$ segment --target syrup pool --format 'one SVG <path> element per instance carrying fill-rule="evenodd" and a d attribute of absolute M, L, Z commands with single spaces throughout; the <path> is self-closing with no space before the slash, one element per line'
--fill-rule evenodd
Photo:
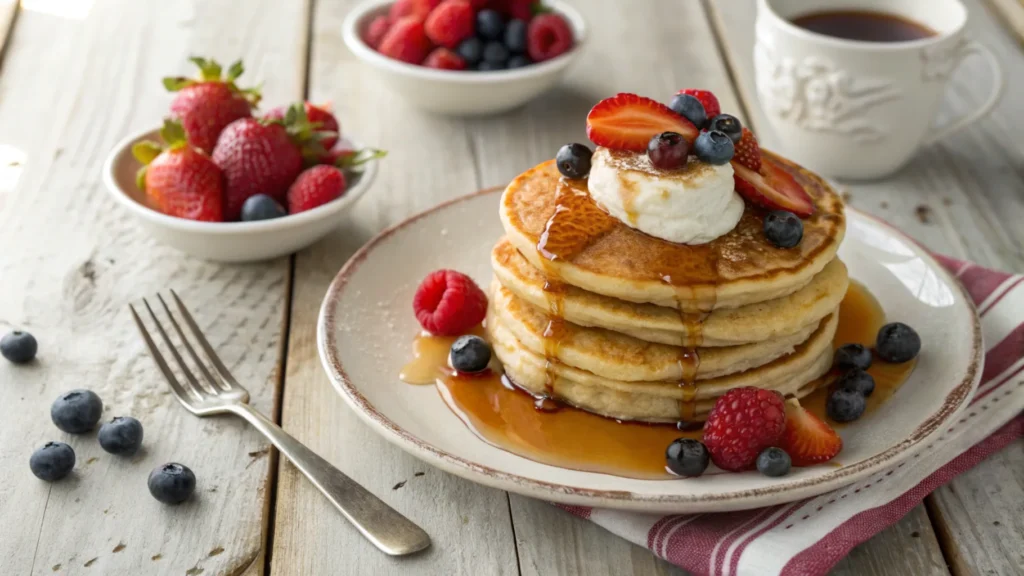
<path fill-rule="evenodd" d="M 535 461 L 559 467 L 640 479 L 666 479 L 675 477 L 665 469 L 665 448 L 678 437 L 701 439 L 701 429 L 680 430 L 675 425 L 620 422 L 545 399 L 538 399 L 518 388 L 504 377 L 498 364 L 480 375 L 459 375 L 448 365 L 448 350 L 455 338 L 422 334 L 414 340 L 415 359 L 402 370 L 402 380 L 414 384 L 435 383 L 446 404 L 478 437 L 499 448 Z M 833 346 L 856 342 L 871 346 L 880 327 L 885 324 L 885 315 L 880 305 L 865 287 L 853 282 L 840 307 L 839 324 Z M 876 390 L 868 400 L 868 413 L 890 398 L 911 373 L 915 361 L 897 365 L 876 360 L 870 370 L 876 381 Z M 823 419 L 829 381 L 835 375 L 827 375 L 818 381 L 819 388 L 800 403 Z M 478 327 L 472 333 L 484 336 L 483 327 Z"/>

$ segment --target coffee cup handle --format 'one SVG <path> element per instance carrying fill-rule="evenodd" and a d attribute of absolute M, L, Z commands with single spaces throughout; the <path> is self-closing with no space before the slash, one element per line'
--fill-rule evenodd
<path fill-rule="evenodd" d="M 924 139 L 924 144 L 932 144 L 957 132 L 987 115 L 999 103 L 1005 88 L 1005 77 L 1003 69 L 997 57 L 989 48 L 975 41 L 968 41 L 964 48 L 962 61 L 972 55 L 977 55 L 982 57 L 988 65 L 992 75 L 992 90 L 988 98 L 983 105 L 972 112 L 956 119 L 950 121 L 941 126 L 933 127 Z"/>

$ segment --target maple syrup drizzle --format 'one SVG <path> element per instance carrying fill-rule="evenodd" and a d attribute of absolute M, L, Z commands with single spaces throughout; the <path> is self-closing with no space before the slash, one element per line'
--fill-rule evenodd
<path fill-rule="evenodd" d="M 424 331 L 415 337 L 413 344 L 413 359 L 402 368 L 399 377 L 404 383 L 416 385 L 426 385 L 433 384 L 440 378 L 450 375 L 453 371 L 449 363 L 449 351 L 457 336 L 436 336 Z M 477 326 L 468 333 L 487 338 L 482 326 Z"/>

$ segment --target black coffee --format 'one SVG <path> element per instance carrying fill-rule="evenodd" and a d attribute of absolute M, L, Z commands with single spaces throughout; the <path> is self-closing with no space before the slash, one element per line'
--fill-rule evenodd
<path fill-rule="evenodd" d="M 803 15 L 791 20 L 794 25 L 816 33 L 842 39 L 871 42 L 902 42 L 922 39 L 936 35 L 935 31 L 926 26 L 903 17 L 883 12 L 851 10 L 817 12 Z"/>

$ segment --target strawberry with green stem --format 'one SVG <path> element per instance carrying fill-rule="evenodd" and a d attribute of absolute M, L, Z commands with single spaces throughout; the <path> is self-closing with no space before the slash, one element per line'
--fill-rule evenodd
<path fill-rule="evenodd" d="M 170 107 L 171 116 L 182 123 L 190 143 L 208 153 L 212 152 L 220 134 L 226 126 L 237 119 L 250 117 L 260 98 L 259 88 L 240 89 L 234 82 L 245 71 L 242 62 L 238 60 L 229 67 L 225 76 L 219 62 L 199 57 L 193 57 L 189 59 L 200 68 L 199 78 L 169 77 L 163 79 L 163 84 L 169 91 L 177 93 Z"/>
<path fill-rule="evenodd" d="M 187 141 L 185 131 L 180 123 L 166 119 L 160 133 L 165 144 L 149 141 L 138 142 L 132 148 L 133 155 L 144 165 L 137 173 L 137 184 L 145 193 L 154 207 L 167 215 L 194 220 L 217 222 L 223 221 L 223 207 L 224 179 L 221 171 L 211 158 Z"/>

